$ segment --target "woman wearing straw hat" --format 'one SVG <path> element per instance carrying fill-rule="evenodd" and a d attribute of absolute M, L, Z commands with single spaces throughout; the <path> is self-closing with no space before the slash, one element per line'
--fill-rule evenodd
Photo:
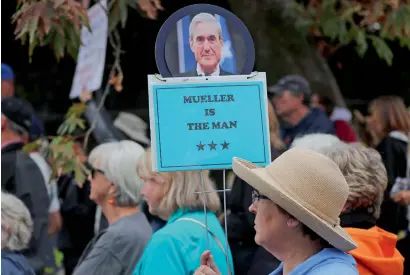
<path fill-rule="evenodd" d="M 237 158 L 233 158 L 233 171 L 241 178 L 254 187 L 253 202 L 249 208 L 250 211 L 255 213 L 255 241 L 283 263 L 270 275 L 317 275 L 327 274 L 354 275 L 358 274 L 354 257 L 344 253 L 356 248 L 356 244 L 340 225 L 339 216 L 345 204 L 349 194 L 349 189 L 345 179 L 337 165 L 327 157 L 310 150 L 294 148 L 287 151 L 265 168 L 258 167 L 247 161 Z M 201 257 L 201 265 L 196 271 L 195 275 L 211 275 L 220 274 L 209 252 L 205 251 Z"/>

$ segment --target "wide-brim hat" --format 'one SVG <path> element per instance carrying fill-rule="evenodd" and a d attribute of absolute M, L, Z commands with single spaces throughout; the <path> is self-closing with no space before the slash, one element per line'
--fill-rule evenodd
<path fill-rule="evenodd" d="M 340 225 L 340 221 L 339 217 L 349 195 L 349 188 L 345 179 L 339 168 L 332 160 L 325 156 L 311 150 L 305 149 L 295 148 L 287 151 L 266 167 L 259 167 L 245 160 L 238 158 L 233 158 L 233 170 L 238 176 L 308 227 L 329 243 L 336 248 L 346 252 L 357 248 L 356 244 L 346 231 Z"/>
<path fill-rule="evenodd" d="M 124 112 L 120 112 L 113 124 L 116 128 L 120 130 L 124 133 L 130 138 L 145 145 L 150 145 L 150 140 L 146 134 L 148 126 L 146 122 L 139 117 L 131 113 Z"/>

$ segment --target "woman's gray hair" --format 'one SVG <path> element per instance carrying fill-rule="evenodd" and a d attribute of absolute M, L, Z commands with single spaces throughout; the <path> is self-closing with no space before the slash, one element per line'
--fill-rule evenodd
<path fill-rule="evenodd" d="M 144 181 L 138 176 L 136 168 L 138 160 L 143 154 L 145 150 L 142 146 L 135 142 L 130 140 L 125 140 L 123 141 L 118 141 L 105 143 L 98 146 L 92 150 L 89 156 L 89 162 L 104 172 L 104 176 L 117 187 L 115 199 L 116 206 L 138 206 L 141 201 L 141 197 L 140 192 Z"/>
<path fill-rule="evenodd" d="M 361 208 L 367 208 L 376 220 L 379 218 L 381 205 L 386 187 L 388 182 L 386 169 L 379 153 L 374 149 L 366 147 L 358 143 L 354 144 L 347 144 L 345 143 L 325 148 L 321 153 L 333 160 L 339 167 L 349 186 L 349 196 L 347 202 L 352 209 Z M 348 209 L 344 210 L 348 212 L 352 210 L 347 208 Z"/>
<path fill-rule="evenodd" d="M 219 214 L 221 207 L 219 196 L 215 191 L 214 184 L 209 176 L 209 171 L 187 171 L 165 172 L 157 172 L 153 171 L 151 161 L 152 151 L 148 150 L 141 158 L 138 163 L 137 168 L 138 173 L 144 178 L 155 178 L 164 183 L 164 192 L 167 192 L 160 203 L 158 211 L 162 218 L 168 218 L 177 210 L 187 208 L 193 210 L 203 210 L 203 205 L 202 194 L 195 193 L 201 191 L 201 173 L 202 173 L 204 188 L 209 192 L 205 193 L 206 199 L 206 206 L 209 211 Z"/>
<path fill-rule="evenodd" d="M 299 137 L 295 138 L 291 145 L 291 148 L 296 148 L 294 147 L 308 149 L 318 152 L 319 152 L 325 148 L 333 146 L 337 144 L 343 144 L 344 142 L 342 141 L 337 137 L 333 135 L 329 134 L 316 133 L 314 134 L 309 134 Z"/>
<path fill-rule="evenodd" d="M 193 40 L 194 36 L 194 28 L 195 28 L 197 24 L 207 22 L 214 24 L 216 28 L 217 34 L 218 32 L 219 39 L 223 40 L 222 29 L 221 25 L 214 15 L 213 15 L 209 13 L 200 13 L 195 16 L 194 17 L 191 22 L 189 28 L 189 34 L 190 40 Z"/>
<path fill-rule="evenodd" d="M 378 219 L 380 215 L 380 209 L 387 183 L 387 173 L 379 153 L 375 150 L 364 146 L 359 143 L 352 144 L 348 144 L 340 140 L 336 137 L 328 134 L 309 134 L 297 139 L 293 142 L 292 147 L 304 148 L 312 150 L 322 154 L 333 160 L 338 166 L 345 178 L 349 186 L 349 196 L 347 202 L 347 206 L 354 209 L 359 207 L 366 208 L 371 212 L 374 218 Z M 346 208 L 345 213 L 352 209 Z"/>
<path fill-rule="evenodd" d="M 1 195 L 1 244 L 2 248 L 7 248 L 13 251 L 20 251 L 24 249 L 28 246 L 32 234 L 33 228 L 33 222 L 29 211 L 23 202 L 19 199 L 13 195 L 6 193 L 2 190 Z"/>

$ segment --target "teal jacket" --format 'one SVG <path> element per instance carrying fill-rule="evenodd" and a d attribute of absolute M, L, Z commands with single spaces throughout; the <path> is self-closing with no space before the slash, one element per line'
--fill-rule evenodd
<path fill-rule="evenodd" d="M 200 211 L 194 212 L 180 209 L 173 214 L 163 228 L 154 233 L 132 275 L 192 275 L 200 265 L 200 256 L 207 249 L 206 229 L 199 224 L 190 220 L 177 220 L 181 218 L 187 218 L 195 220 L 205 224 L 205 213 Z M 218 243 L 212 235 L 208 232 L 209 245 L 216 264 L 222 273 L 222 275 L 228 275 L 228 271 L 225 254 Z M 208 229 L 212 232 L 226 251 L 225 233 L 214 213 L 207 212 Z M 230 274 L 234 275 L 232 256 L 228 245 L 228 256 L 230 268 Z"/>

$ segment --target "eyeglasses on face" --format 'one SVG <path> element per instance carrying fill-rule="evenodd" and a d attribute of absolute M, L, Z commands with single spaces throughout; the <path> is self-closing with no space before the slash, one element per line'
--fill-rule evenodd
<path fill-rule="evenodd" d="M 86 163 L 87 170 L 88 169 L 89 169 L 91 173 L 91 177 L 94 178 L 97 172 L 98 173 L 105 175 L 103 174 L 105 174 L 104 171 L 101 170 L 94 167 L 89 163 Z"/>
<path fill-rule="evenodd" d="M 268 200 L 270 199 L 266 196 L 262 195 L 257 191 L 255 189 L 252 193 L 252 203 L 254 204 L 264 199 L 264 200 Z"/>

